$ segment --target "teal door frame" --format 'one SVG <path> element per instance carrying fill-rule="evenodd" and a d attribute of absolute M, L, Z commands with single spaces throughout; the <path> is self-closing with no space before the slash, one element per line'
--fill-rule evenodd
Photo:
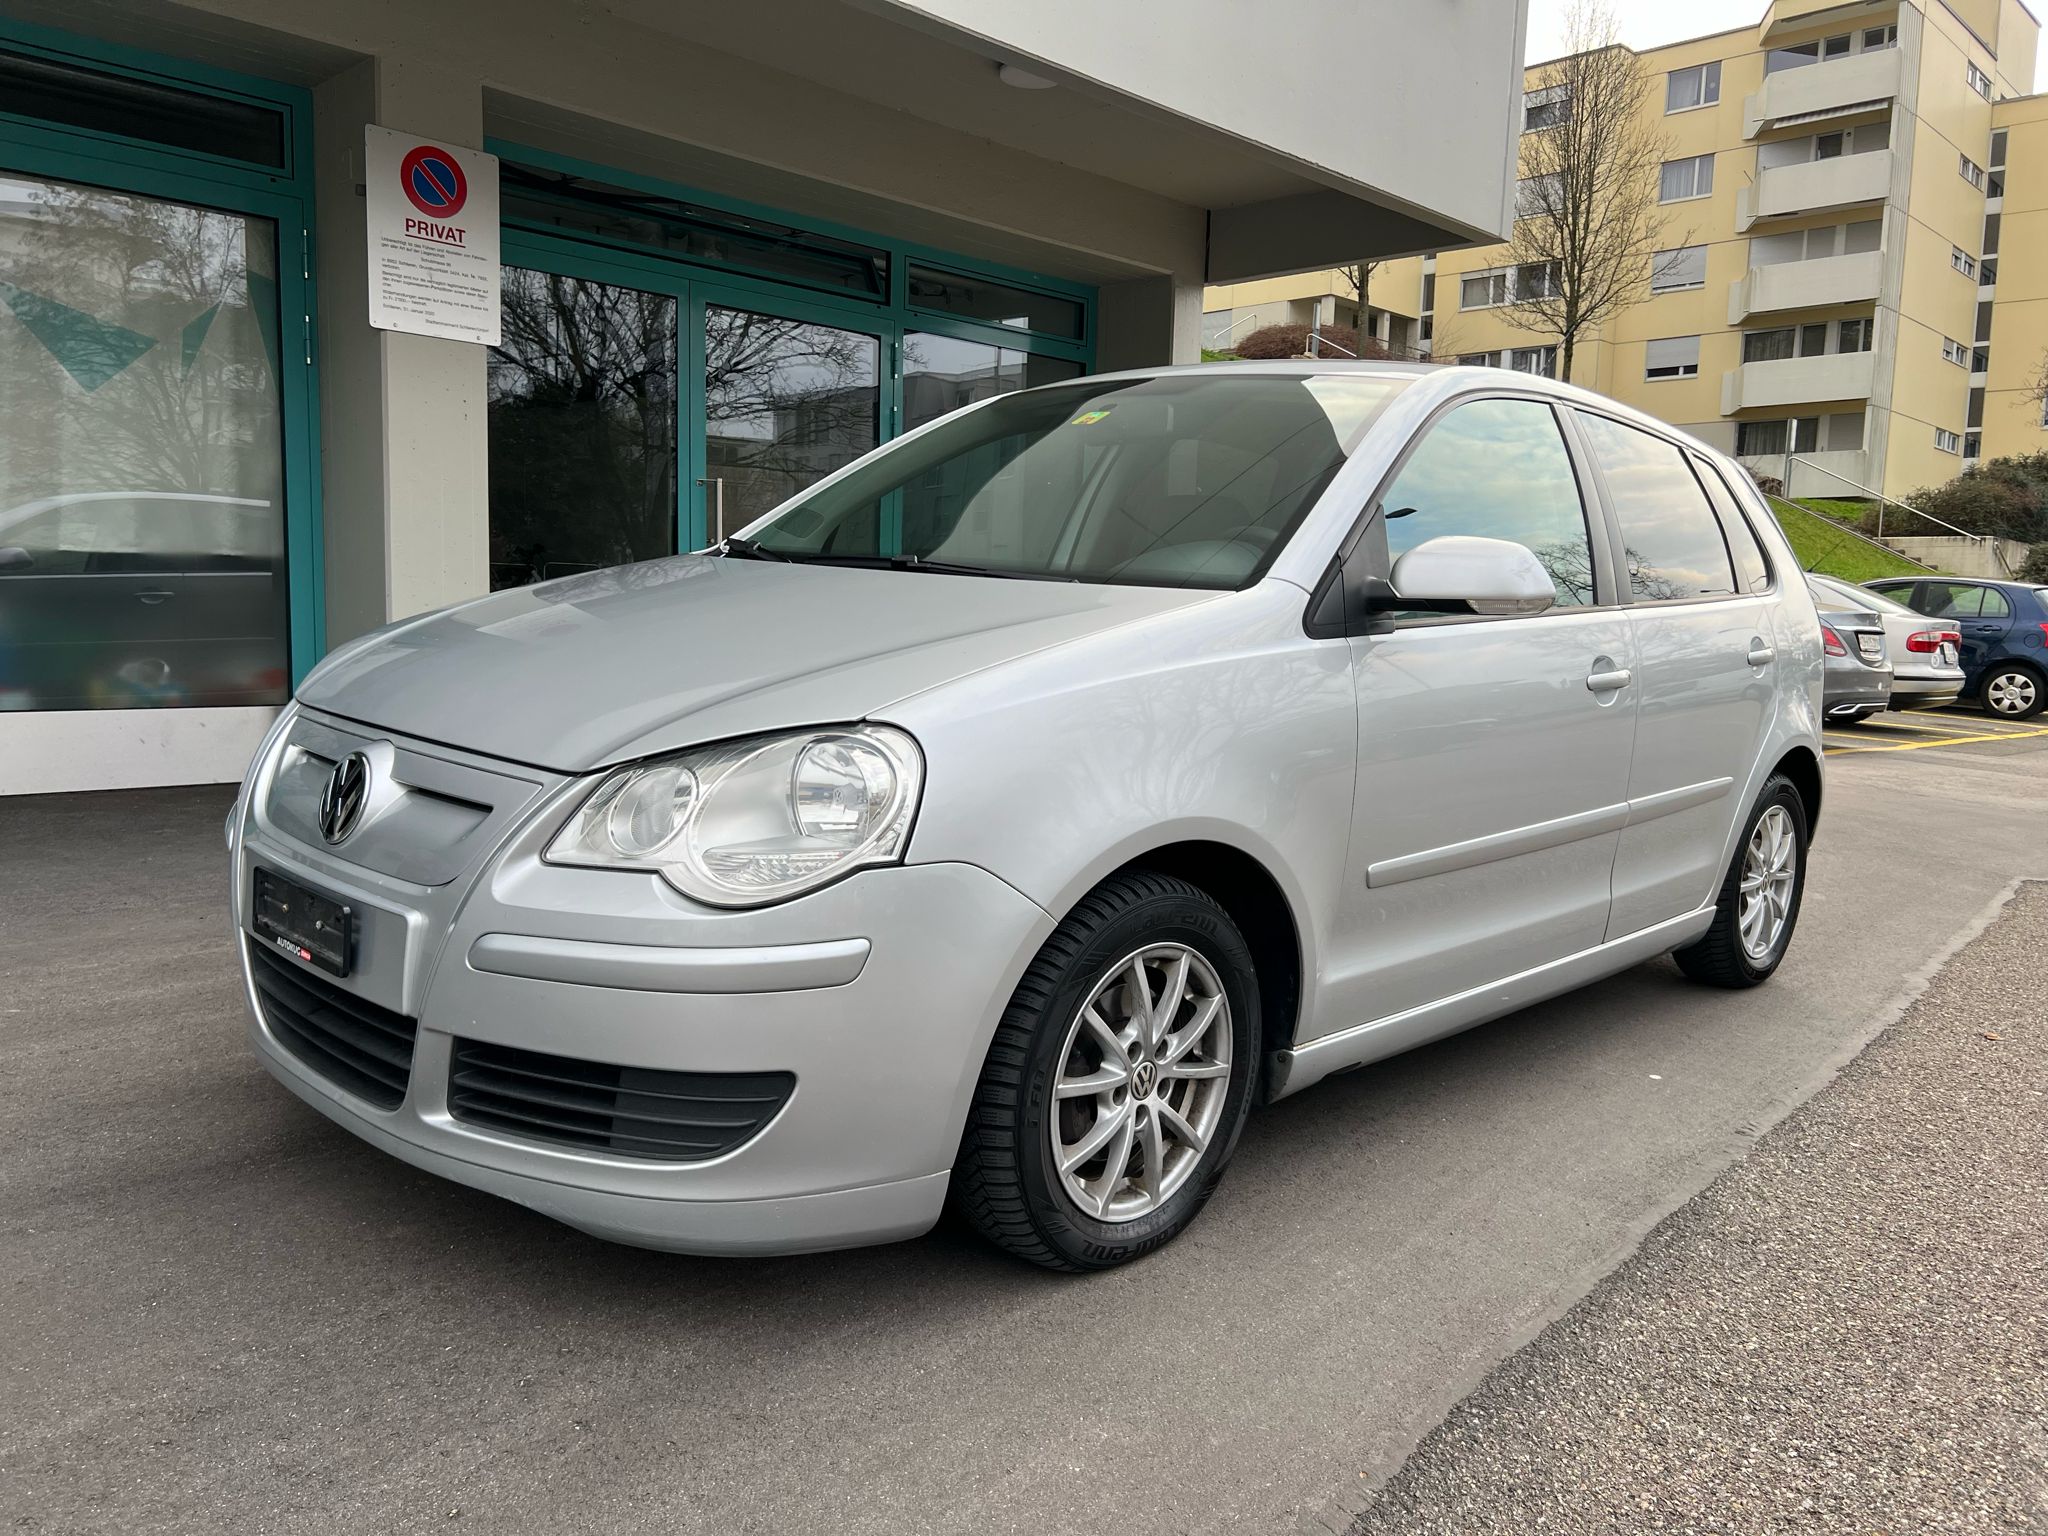
<path fill-rule="evenodd" d="M 319 464 L 316 296 L 312 257 L 314 246 L 311 97 L 303 90 L 27 24 L 0 19 L 0 41 L 10 49 L 97 71 L 256 104 L 282 113 L 286 165 L 273 169 L 101 132 L 69 128 L 0 110 L 0 173 L 62 181 L 271 220 L 277 233 L 276 362 L 280 394 L 290 663 L 294 687 L 325 651 L 324 566 Z"/>

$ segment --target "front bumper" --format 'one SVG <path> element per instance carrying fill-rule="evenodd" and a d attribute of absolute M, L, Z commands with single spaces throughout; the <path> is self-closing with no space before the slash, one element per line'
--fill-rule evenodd
<path fill-rule="evenodd" d="M 503 842 L 441 887 L 413 886 L 307 845 L 265 815 L 261 772 L 234 828 L 234 899 L 254 1047 L 269 1071 L 306 1102 L 372 1144 L 424 1170 L 511 1199 L 594 1235 L 643 1246 L 711 1254 L 795 1252 L 901 1239 L 927 1229 L 939 1214 L 969 1100 L 1002 1007 L 1053 923 L 1041 909 L 985 870 L 955 863 L 871 869 L 792 903 L 750 912 L 716 912 L 692 905 L 653 876 L 543 865 L 537 854 L 576 797 L 566 786 L 542 786 Z M 549 1142 L 477 1124 L 450 1107 L 450 1073 L 458 1039 L 659 1072 L 795 1074 L 795 1090 L 762 1131 L 734 1150 L 699 1161 L 663 1161 Z M 360 971 L 334 986 L 418 1022 L 403 1101 L 385 1110 L 346 1090 L 287 1046 L 266 1019 L 250 971 L 249 889 L 260 865 L 349 903 L 361 913 Z M 447 751 L 402 742 L 402 754 Z"/>

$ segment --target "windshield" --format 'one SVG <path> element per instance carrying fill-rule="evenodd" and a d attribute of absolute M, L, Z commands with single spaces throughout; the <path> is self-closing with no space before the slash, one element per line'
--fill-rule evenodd
<path fill-rule="evenodd" d="M 1825 578 L 1809 577 L 1809 585 L 1816 597 L 1816 605 L 1825 611 L 1862 611 L 1918 617 L 1916 611 L 1907 606 L 1874 591 L 1838 584 Z"/>
<path fill-rule="evenodd" d="M 1315 501 L 1381 408 L 1411 381 L 1407 376 L 1357 373 L 1304 376 L 1189 372 L 1142 379 L 1054 386 L 1006 395 L 883 450 L 841 478 L 792 501 L 746 543 L 773 558 L 926 568 L 1089 582 L 1227 588 L 1242 585 L 1263 568 Z"/>

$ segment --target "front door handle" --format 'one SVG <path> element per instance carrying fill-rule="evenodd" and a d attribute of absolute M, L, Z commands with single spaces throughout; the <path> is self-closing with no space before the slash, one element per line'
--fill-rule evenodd
<path fill-rule="evenodd" d="M 1759 667 L 1769 664 L 1775 659 L 1775 649 L 1760 639 L 1752 640 L 1747 656 L 1748 664 Z"/>
<path fill-rule="evenodd" d="M 173 591 L 165 589 L 153 589 L 137 593 L 138 600 L 147 605 L 157 605 L 176 595 Z"/>
<path fill-rule="evenodd" d="M 1596 694 L 1611 692 L 1627 687 L 1632 679 L 1632 672 L 1624 667 L 1591 672 L 1586 681 L 1588 689 Z"/>

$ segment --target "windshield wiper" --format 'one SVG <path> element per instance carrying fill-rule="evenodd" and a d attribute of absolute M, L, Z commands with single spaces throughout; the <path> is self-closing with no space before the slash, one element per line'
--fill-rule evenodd
<path fill-rule="evenodd" d="M 721 555 L 786 563 L 797 563 L 795 557 L 783 552 L 769 548 L 752 539 L 735 535 L 724 538 L 718 547 Z"/>

